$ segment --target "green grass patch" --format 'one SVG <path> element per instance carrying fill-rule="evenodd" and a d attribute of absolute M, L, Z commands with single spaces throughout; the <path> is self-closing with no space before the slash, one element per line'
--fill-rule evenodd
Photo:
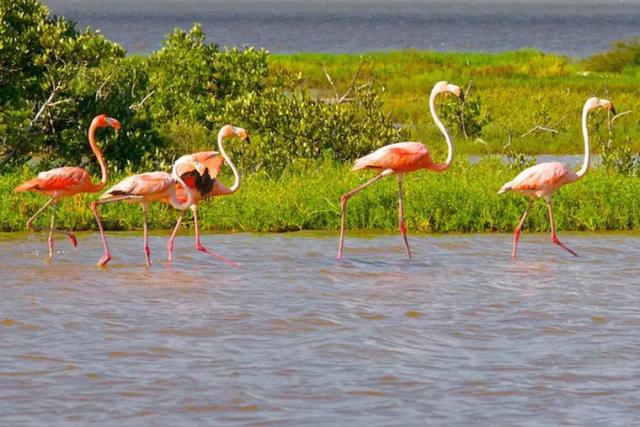
<path fill-rule="evenodd" d="M 370 178 L 372 172 L 351 172 L 350 166 L 327 162 L 300 163 L 277 178 L 261 173 L 245 177 L 240 189 L 236 194 L 203 202 L 200 211 L 202 229 L 219 231 L 276 232 L 302 230 L 337 230 L 339 226 L 339 199 L 341 195 Z M 440 174 L 424 171 L 408 175 L 404 182 L 407 226 L 412 233 L 481 232 L 512 232 L 526 205 L 524 197 L 514 194 L 498 195 L 497 191 L 503 183 L 513 178 L 519 172 L 495 158 L 488 158 L 472 166 L 459 157 L 450 171 Z M 600 168 L 589 172 L 583 180 L 561 188 L 553 199 L 559 230 L 640 230 L 640 178 L 615 174 Z M 397 230 L 397 183 L 393 175 L 358 194 L 348 204 L 347 224 L 350 229 L 389 231 Z M 24 231 L 26 221 L 47 199 L 41 195 L 11 191 L 21 181 L 31 177 L 25 172 L 1 176 L 0 181 L 0 231 Z M 58 225 L 78 230 L 96 230 L 96 225 L 88 204 L 97 196 L 87 195 L 64 200 L 58 210 Z M 140 230 L 143 223 L 140 206 L 121 203 L 102 206 L 104 223 L 107 230 Z M 151 207 L 150 226 L 155 229 L 170 229 L 175 223 L 177 212 L 157 202 Z M 526 230 L 545 231 L 549 229 L 546 209 L 541 201 L 532 210 L 526 224 Z M 45 213 L 37 223 L 47 227 L 49 214 Z M 193 226 L 188 213 L 187 227 Z M 223 176 L 222 181 L 230 182 L 232 178 Z"/>
<path fill-rule="evenodd" d="M 436 152 L 444 150 L 444 146 L 430 143 L 441 139 L 428 111 L 428 96 L 433 84 L 440 80 L 447 80 L 465 88 L 471 83 L 470 95 L 480 98 L 484 111 L 492 120 L 483 130 L 480 138 L 463 139 L 461 135 L 455 134 L 459 152 L 466 154 L 499 154 L 512 151 L 530 154 L 548 153 L 555 154 L 569 154 L 580 153 L 583 145 L 580 126 L 580 113 L 585 100 L 592 95 L 611 99 L 619 112 L 633 111 L 615 122 L 615 141 L 629 145 L 634 151 L 640 151 L 640 122 L 635 112 L 640 110 L 640 87 L 637 83 L 638 67 L 627 67 L 621 72 L 598 72 L 591 70 L 589 61 L 579 61 L 563 56 L 531 50 L 499 53 L 433 52 L 408 50 L 402 51 L 370 53 L 362 55 L 348 54 L 275 54 L 270 57 L 270 67 L 302 76 L 302 85 L 320 97 L 331 97 L 333 92 L 324 74 L 325 70 L 332 78 L 340 93 L 346 91 L 354 75 L 364 61 L 360 74 L 360 82 L 374 80 L 385 87 L 383 108 L 392 115 L 393 120 L 405 127 L 411 138 L 429 143 Z M 537 125 L 554 129 L 559 133 L 538 132 L 526 133 Z M 591 120 L 604 123 L 605 118 L 601 116 Z"/>

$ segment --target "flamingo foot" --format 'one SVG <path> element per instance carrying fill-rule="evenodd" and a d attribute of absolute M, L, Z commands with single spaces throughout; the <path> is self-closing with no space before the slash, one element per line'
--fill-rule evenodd
<path fill-rule="evenodd" d="M 521 231 L 517 230 L 514 235 L 514 241 L 512 253 L 512 259 L 515 259 L 517 256 L 518 241 L 520 236 L 520 232 Z"/>
<path fill-rule="evenodd" d="M 196 250 L 207 254 L 218 259 L 228 265 L 237 268 L 239 268 L 239 264 L 234 261 L 206 248 L 200 243 L 196 243 Z"/>
<path fill-rule="evenodd" d="M 106 266 L 107 263 L 111 260 L 111 256 L 109 252 L 105 252 L 105 253 L 99 261 L 98 260 L 97 266 L 102 267 Z"/>
<path fill-rule="evenodd" d="M 167 244 L 167 250 L 168 254 L 167 258 L 167 262 L 170 263 L 173 261 L 173 248 L 174 246 L 172 241 L 168 241 Z"/>
<path fill-rule="evenodd" d="M 564 249 L 573 255 L 573 256 L 578 257 L 578 254 L 574 251 L 562 243 L 557 237 L 558 236 L 554 236 L 552 239 L 552 242 L 557 245 Z"/>
<path fill-rule="evenodd" d="M 146 261 L 147 268 L 151 267 L 152 262 L 151 259 L 150 253 L 150 249 L 147 245 L 146 247 L 145 245 L 144 250 Z"/>
<path fill-rule="evenodd" d="M 53 258 L 54 252 L 54 242 L 53 238 L 49 238 L 48 240 L 49 252 L 48 258 L 51 259 Z"/>
<path fill-rule="evenodd" d="M 68 236 L 73 247 L 76 248 L 78 244 L 77 241 L 75 234 L 71 232 L 69 232 Z"/>
<path fill-rule="evenodd" d="M 412 255 L 407 236 L 407 230 L 406 226 L 404 222 L 401 222 L 400 226 L 400 230 L 404 243 L 407 255 L 409 259 L 412 259 Z"/>

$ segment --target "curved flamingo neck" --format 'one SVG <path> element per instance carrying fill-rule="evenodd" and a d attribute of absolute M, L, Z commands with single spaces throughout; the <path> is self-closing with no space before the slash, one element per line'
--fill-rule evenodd
<path fill-rule="evenodd" d="M 96 142 L 95 137 L 96 130 L 98 127 L 95 119 L 91 124 L 89 131 L 89 142 L 92 150 L 96 157 L 101 169 L 101 178 L 99 184 L 95 185 L 95 191 L 101 190 L 106 184 L 108 180 L 109 175 L 106 163 L 104 159 L 101 151 Z"/>
<path fill-rule="evenodd" d="M 175 208 L 182 211 L 186 209 L 191 206 L 194 200 L 193 192 L 191 188 L 184 182 L 177 172 L 177 163 L 174 163 L 172 170 L 172 176 L 176 182 L 180 184 L 183 188 L 186 194 L 187 198 L 183 203 L 179 203 L 176 196 L 176 188 L 174 185 L 171 189 L 169 193 L 169 200 L 171 205 Z"/>
<path fill-rule="evenodd" d="M 588 130 L 587 123 L 589 109 L 586 104 L 583 109 L 582 116 L 582 130 L 583 134 L 585 151 L 583 164 L 581 168 L 577 173 L 578 179 L 582 178 L 586 173 L 590 165 L 590 146 Z"/>
<path fill-rule="evenodd" d="M 218 143 L 218 148 L 225 161 L 227 162 L 232 170 L 234 177 L 234 181 L 233 185 L 229 189 L 229 193 L 232 193 L 238 190 L 241 181 L 241 177 L 237 169 L 226 152 L 223 145 L 223 140 L 227 135 L 225 132 L 226 128 L 222 128 L 218 134 L 217 145 Z"/>
<path fill-rule="evenodd" d="M 429 169 L 436 171 L 443 171 L 449 168 L 453 160 L 454 154 L 454 147 L 450 136 L 446 128 L 442 122 L 437 114 L 435 100 L 439 92 L 434 88 L 430 95 L 429 104 L 431 115 L 436 125 L 439 129 L 443 135 L 446 141 L 448 148 L 448 155 L 445 163 L 439 164 L 433 163 Z"/>

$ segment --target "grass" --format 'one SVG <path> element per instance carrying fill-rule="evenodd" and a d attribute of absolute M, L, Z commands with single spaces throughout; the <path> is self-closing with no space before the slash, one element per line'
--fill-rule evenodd
<path fill-rule="evenodd" d="M 349 166 L 326 162 L 321 164 L 301 164 L 275 179 L 263 173 L 246 177 L 239 191 L 231 196 L 203 202 L 200 209 L 201 225 L 204 230 L 231 231 L 254 231 L 337 230 L 339 226 L 339 199 L 342 194 L 365 181 L 372 173 L 351 172 Z M 527 203 L 523 197 L 513 194 L 501 195 L 495 194 L 501 185 L 516 175 L 517 171 L 492 157 L 472 166 L 459 157 L 451 170 L 441 174 L 426 171 L 412 174 L 405 179 L 406 220 L 410 233 L 483 232 L 493 231 L 512 232 Z M 562 188 L 553 199 L 559 230 L 627 230 L 640 228 L 640 202 L 636 196 L 640 191 L 640 178 L 612 174 L 601 168 L 589 172 L 583 180 Z M 389 177 L 357 195 L 349 202 L 347 220 L 349 229 L 396 231 L 397 227 L 397 185 L 393 177 Z M 38 194 L 13 193 L 13 187 L 28 177 L 27 172 L 3 176 L 0 181 L 0 231 L 24 231 L 26 219 L 44 203 L 47 198 Z M 88 204 L 95 194 L 68 199 L 61 203 L 57 222 L 59 226 L 80 230 L 96 230 L 96 225 Z M 102 210 L 105 225 L 108 230 L 139 230 L 142 225 L 142 214 L 139 206 L 118 203 L 104 206 Z M 150 226 L 155 229 L 170 229 L 174 224 L 178 212 L 156 203 L 151 209 Z M 532 211 L 526 224 L 526 230 L 548 231 L 547 212 L 541 201 Z M 49 215 L 45 214 L 38 223 L 44 226 L 48 224 Z"/>
<path fill-rule="evenodd" d="M 444 152 L 444 145 L 429 142 L 440 141 L 440 137 L 428 113 L 428 95 L 433 84 L 439 80 L 447 80 L 465 87 L 471 83 L 471 96 L 480 98 L 485 113 L 490 117 L 491 121 L 483 130 L 480 140 L 475 139 L 465 140 L 458 134 L 456 141 L 461 154 L 500 154 L 511 151 L 529 154 L 545 153 L 560 154 L 572 154 L 581 152 L 583 143 L 580 131 L 580 114 L 583 103 L 590 95 L 611 98 L 619 112 L 640 110 L 640 88 L 637 84 L 639 68 L 631 68 L 619 73 L 591 72 L 587 66 L 588 62 L 532 50 L 498 53 L 447 53 L 407 50 L 402 51 L 371 53 L 360 56 L 347 54 L 292 54 L 271 56 L 271 67 L 275 70 L 285 70 L 303 75 L 302 85 L 322 98 L 333 94 L 324 74 L 325 68 L 341 91 L 346 91 L 362 60 L 366 62 L 360 74 L 362 82 L 374 79 L 385 88 L 385 108 L 395 121 L 406 127 L 411 138 L 429 143 L 436 152 Z M 633 112 L 616 121 L 615 137 L 617 141 L 625 141 L 636 151 L 640 151 L 640 123 Z M 537 125 L 555 129 L 559 133 L 535 132 L 521 137 Z M 591 120 L 604 122 L 604 115 Z"/>
<path fill-rule="evenodd" d="M 640 107 L 639 69 L 631 67 L 615 73 L 590 72 L 587 62 L 531 50 L 493 54 L 422 52 L 410 50 L 366 54 L 360 78 L 384 84 L 384 108 L 414 139 L 427 142 L 437 161 L 444 160 L 446 147 L 428 114 L 427 98 L 433 82 L 445 79 L 463 86 L 471 83 L 471 96 L 479 98 L 491 121 L 483 130 L 480 139 L 465 139 L 456 134 L 456 160 L 451 170 L 441 174 L 422 172 L 413 174 L 405 180 L 407 226 L 414 233 L 513 231 L 527 202 L 518 195 L 496 195 L 497 190 L 523 168 L 504 165 L 497 158 L 506 153 L 540 153 L 573 154 L 582 152 L 583 144 L 580 129 L 580 111 L 586 97 L 596 95 L 612 99 L 619 112 L 633 110 L 615 122 L 613 144 L 624 144 L 633 152 L 640 151 L 640 124 L 635 113 Z M 339 199 L 342 194 L 364 182 L 371 174 L 350 172 L 350 165 L 328 161 L 308 162 L 300 161 L 275 178 L 263 171 L 246 177 L 239 192 L 231 196 L 204 202 L 200 211 L 203 230 L 232 231 L 252 231 L 337 230 L 339 226 Z M 627 230 L 640 228 L 640 178 L 611 172 L 601 168 L 589 172 L 585 179 L 560 190 L 554 200 L 559 230 Z M 327 70 L 341 90 L 345 91 L 361 62 L 361 56 L 342 54 L 271 55 L 270 67 L 303 75 L 302 85 L 319 97 L 333 96 L 323 70 Z M 349 229 L 396 231 L 397 227 L 397 185 L 391 176 L 358 195 L 349 202 L 347 220 Z M 24 231 L 25 221 L 47 200 L 43 195 L 15 193 L 11 189 L 34 174 L 26 168 L 22 171 L 0 177 L 0 231 Z M 89 204 L 96 194 L 65 200 L 59 210 L 58 226 L 80 230 L 96 230 L 96 225 Z M 118 203 L 102 207 L 104 223 L 108 230 L 136 230 L 142 227 L 142 215 L 139 206 Z M 151 228 L 168 229 L 174 225 L 178 212 L 156 203 L 151 210 Z M 597 153 L 598 141 L 609 139 L 604 112 L 591 114 L 590 127 Z M 528 230 L 547 231 L 548 227 L 546 209 L 541 205 L 532 210 L 526 224 Z M 559 134 L 533 133 L 522 136 L 537 125 L 555 128 Z M 465 159 L 474 154 L 498 154 L 471 166 Z M 192 130 L 185 128 L 186 140 L 194 139 Z M 38 221 L 43 226 L 48 225 L 48 213 Z M 121 174 L 112 178 L 112 183 L 122 178 Z"/>

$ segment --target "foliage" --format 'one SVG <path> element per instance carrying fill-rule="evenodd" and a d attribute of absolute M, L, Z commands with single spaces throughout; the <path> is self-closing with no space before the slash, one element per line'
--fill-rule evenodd
<path fill-rule="evenodd" d="M 601 155 L 602 166 L 611 171 L 624 175 L 640 176 L 640 157 L 637 152 L 633 151 L 630 147 L 628 142 L 621 144 L 615 144 L 610 138 L 602 144 Z"/>
<path fill-rule="evenodd" d="M 588 72 L 581 61 L 553 54 L 548 54 L 533 50 L 493 53 L 453 52 L 434 52 L 407 50 L 365 54 L 369 66 L 363 69 L 362 77 L 372 76 L 386 88 L 382 96 L 383 110 L 391 114 L 392 119 L 410 134 L 411 139 L 427 143 L 436 156 L 445 157 L 446 148 L 437 129 L 433 124 L 428 109 L 428 96 L 433 84 L 440 80 L 446 80 L 464 87 L 466 82 L 473 80 L 473 88 L 470 99 L 476 96 L 482 101 L 481 117 L 486 112 L 491 122 L 482 128 L 481 140 L 474 138 L 467 140 L 462 137 L 455 138 L 456 152 L 463 155 L 502 154 L 506 146 L 513 151 L 526 154 L 576 154 L 582 152 L 583 147 L 580 123 L 581 109 L 586 99 L 594 95 L 611 99 L 619 111 L 640 111 L 640 89 L 637 82 L 640 75 L 627 68 L 621 74 Z M 311 91 L 320 91 L 327 86 L 324 69 L 336 80 L 347 79 L 361 66 L 360 54 L 304 54 L 271 55 L 270 66 L 304 76 L 304 87 Z M 631 150 L 640 151 L 640 122 L 631 114 L 617 121 L 616 140 L 625 141 L 628 137 Z M 528 132 L 537 125 L 556 129 L 558 134 L 543 131 Z M 460 103 L 451 98 L 452 107 L 459 107 Z M 602 117 L 590 120 L 590 128 Z"/>
<path fill-rule="evenodd" d="M 613 43 L 612 49 L 606 52 L 593 55 L 585 61 L 585 67 L 591 71 L 608 72 L 619 72 L 628 66 L 636 66 L 640 65 L 640 38 L 636 38 L 626 41 L 619 40 Z"/>
<path fill-rule="evenodd" d="M 350 172 L 350 165 L 325 160 L 290 164 L 276 179 L 265 170 L 245 176 L 240 191 L 230 197 L 218 197 L 200 206 L 200 224 L 204 230 L 251 231 L 336 230 L 339 226 L 339 201 L 341 195 L 361 184 L 373 175 L 366 172 Z M 410 233 L 469 232 L 485 232 L 489 231 L 512 232 L 526 206 L 526 199 L 518 194 L 496 194 L 502 184 L 513 178 L 515 172 L 495 156 L 472 165 L 459 158 L 450 170 L 444 173 L 416 172 L 404 180 L 406 222 Z M 640 202 L 636 199 L 640 189 L 640 178 L 596 168 L 578 182 L 561 188 L 553 197 L 559 230 L 627 230 L 640 228 Z M 385 230 L 397 233 L 397 182 L 392 176 L 366 189 L 350 200 L 347 209 L 347 224 L 350 230 Z M 35 193 L 15 193 L 11 190 L 20 182 L 32 176 L 28 168 L 0 177 L 0 231 L 23 230 L 26 221 L 47 199 Z M 64 200 L 58 211 L 59 226 L 81 230 L 97 230 L 89 205 L 99 195 L 87 195 Z M 102 211 L 107 230 L 141 230 L 142 216 L 139 206 L 123 203 L 104 205 Z M 152 228 L 169 230 L 175 223 L 177 212 L 160 203 L 151 206 L 150 224 Z M 525 232 L 549 230 L 546 210 L 542 201 L 533 208 L 525 226 Z M 46 227 L 48 218 L 46 213 L 37 223 Z M 224 174 L 220 179 L 227 184 L 233 178 Z M 114 183 L 127 173 L 114 176 Z M 511 247 L 507 242 L 504 249 L 507 254 Z M 188 218 L 187 228 L 193 224 Z"/>
<path fill-rule="evenodd" d="M 299 79 L 285 72 L 270 73 L 267 51 L 250 48 L 221 50 L 215 43 L 208 43 L 201 27 L 196 24 L 190 31 L 176 30 L 167 35 L 162 48 L 148 57 L 126 57 L 123 49 L 89 29 L 82 32 L 75 29 L 75 24 L 64 19 L 50 17 L 45 6 L 35 0 L 1 1 L 4 26 L 0 33 L 0 49 L 6 54 L 1 67 L 0 118 L 1 168 L 27 162 L 39 168 L 68 164 L 93 164 L 86 138 L 87 127 L 95 114 L 104 112 L 120 120 L 123 129 L 117 136 L 112 132 L 100 132 L 99 139 L 111 167 L 117 170 L 159 167 L 188 151 L 214 148 L 217 131 L 226 122 L 246 127 L 253 136 L 252 145 L 232 148 L 234 156 L 247 149 L 241 165 L 253 169 L 264 167 L 272 171 L 280 171 L 299 158 L 313 159 L 325 156 L 343 160 L 352 159 L 399 137 L 388 115 L 381 112 L 381 91 L 371 85 L 358 89 L 350 103 L 331 105 L 317 99 L 298 85 Z"/>
<path fill-rule="evenodd" d="M 103 112 L 116 116 L 128 125 L 136 125 L 136 128 L 125 127 L 119 140 L 112 133 L 101 135 L 107 155 L 120 165 L 131 159 L 135 159 L 154 144 L 144 143 L 153 139 L 155 133 L 146 125 L 137 120 L 127 121 L 132 115 L 128 107 L 137 97 L 146 80 L 144 67 L 124 57 L 124 49 L 91 30 L 78 31 L 73 23 L 61 18 L 50 18 L 46 7 L 34 0 L 1 0 L 0 17 L 0 48 L 2 59 L 0 70 L 0 166 L 16 165 L 30 159 L 46 167 L 69 163 L 82 163 L 90 153 L 86 138 L 88 125 L 94 116 Z"/>
<path fill-rule="evenodd" d="M 450 128 L 454 129 L 466 139 L 481 137 L 483 128 L 491 122 L 490 116 L 483 110 L 481 99 L 477 96 L 472 96 L 466 95 L 465 102 L 462 103 L 454 97 L 449 97 L 441 106 L 439 112 L 445 122 Z"/>
<path fill-rule="evenodd" d="M 399 141 L 399 131 L 395 129 L 389 117 L 381 112 L 381 100 L 378 92 L 373 89 L 357 89 L 352 103 L 330 105 L 313 98 L 303 91 L 286 91 L 277 85 L 259 95 L 247 96 L 228 103 L 225 115 L 228 121 L 247 124 L 248 128 L 259 129 L 258 136 L 250 146 L 237 151 L 244 168 L 256 169 L 265 163 L 270 170 L 281 170 L 297 158 L 318 159 L 326 157 L 342 160 L 353 159 L 367 153 L 385 143 Z"/>

